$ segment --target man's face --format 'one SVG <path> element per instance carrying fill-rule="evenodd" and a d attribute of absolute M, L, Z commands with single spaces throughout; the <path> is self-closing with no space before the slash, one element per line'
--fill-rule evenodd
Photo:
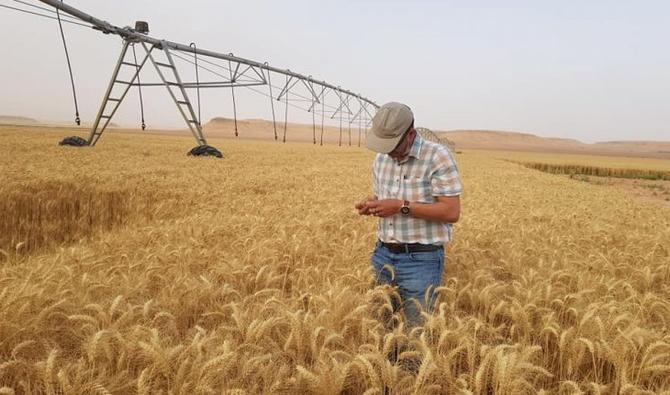
<path fill-rule="evenodd" d="M 409 131 L 405 133 L 405 134 L 398 144 L 388 155 L 392 157 L 394 160 L 399 161 L 403 159 L 408 155 L 414 140 L 416 133 L 415 129 L 412 127 Z"/>

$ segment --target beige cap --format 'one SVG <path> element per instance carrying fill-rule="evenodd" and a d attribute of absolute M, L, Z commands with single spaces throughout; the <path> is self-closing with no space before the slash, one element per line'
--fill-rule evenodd
<path fill-rule="evenodd" d="M 395 102 L 390 102 L 381 106 L 377 111 L 372 121 L 372 128 L 367 132 L 366 139 L 367 148 L 373 151 L 381 153 L 390 153 L 397 145 L 412 124 L 414 117 L 412 111 L 407 105 Z"/>

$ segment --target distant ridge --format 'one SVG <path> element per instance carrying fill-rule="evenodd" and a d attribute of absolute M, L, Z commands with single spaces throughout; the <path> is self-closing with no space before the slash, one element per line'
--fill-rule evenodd
<path fill-rule="evenodd" d="M 212 118 L 207 124 L 216 125 L 214 124 L 229 123 L 234 123 L 234 119 L 222 117 L 214 117 L 216 118 Z"/>
<path fill-rule="evenodd" d="M 36 124 L 40 123 L 36 119 L 28 117 L 20 116 L 0 115 L 0 124 L 11 125 L 11 124 L 28 125 Z"/>
<path fill-rule="evenodd" d="M 633 140 L 629 140 L 631 141 L 611 141 L 597 142 L 593 144 L 632 144 L 647 145 L 666 144 L 669 142 L 659 141 L 661 140 L 655 141 Z"/>
<path fill-rule="evenodd" d="M 260 119 L 237 119 L 237 129 L 240 138 L 268 140 L 274 140 L 275 127 L 271 121 Z M 287 122 L 286 141 L 313 142 L 315 133 L 317 143 L 321 143 L 321 127 L 320 123 L 314 127 L 312 124 L 306 124 Z M 235 127 L 235 120 L 224 117 L 215 117 L 202 126 L 206 137 L 234 137 Z M 340 127 L 324 126 L 323 142 L 329 144 L 339 144 L 340 140 Z M 352 124 L 351 131 L 351 146 L 357 146 L 359 137 L 357 125 Z M 282 141 L 284 133 L 284 122 L 279 120 L 276 124 L 277 141 Z M 342 145 L 349 145 L 349 129 L 346 124 L 342 131 Z M 364 133 L 361 133 L 361 145 L 364 145 L 365 138 Z"/>
<path fill-rule="evenodd" d="M 72 121 L 41 121 L 34 118 L 21 116 L 4 115 L 0 115 L 0 125 L 26 125 L 43 126 L 66 127 L 85 128 L 89 128 L 92 126 L 92 122 L 83 122 L 79 127 Z M 108 127 L 113 128 L 119 128 L 120 126 L 114 122 L 110 122 Z"/>
<path fill-rule="evenodd" d="M 440 131 L 433 130 L 436 134 L 448 138 L 456 144 L 456 149 L 507 150 L 514 151 L 547 152 L 592 155 L 603 155 L 658 158 L 663 159 L 670 159 L 670 141 L 665 142 L 647 141 L 623 141 L 601 142 L 590 144 L 574 139 L 553 137 L 542 137 L 526 132 L 487 130 L 462 130 Z M 260 119 L 243 119 L 237 123 L 240 138 L 268 139 L 273 137 L 273 126 L 271 121 Z M 226 137 L 234 134 L 234 121 L 228 118 L 217 117 L 211 119 L 204 127 L 207 136 L 215 137 L 222 136 Z M 288 123 L 287 141 L 312 141 L 312 125 L 308 124 Z M 324 142 L 334 143 L 339 141 L 339 127 L 326 126 L 324 136 Z M 352 145 L 357 145 L 358 130 L 352 126 Z M 283 132 L 283 122 L 277 122 L 277 131 L 281 140 Z M 343 138 L 343 144 L 348 144 L 348 130 L 345 126 Z M 320 135 L 320 125 L 317 125 L 317 141 Z M 366 136 L 362 136 L 362 147 Z"/>
<path fill-rule="evenodd" d="M 437 133 L 450 139 L 456 144 L 457 149 L 501 150 L 543 152 L 604 155 L 659 158 L 660 159 L 670 159 L 670 141 L 617 141 L 599 142 L 590 144 L 574 139 L 547 137 L 543 137 L 524 132 L 481 130 L 453 130 L 451 131 L 441 131 Z"/>
<path fill-rule="evenodd" d="M 575 139 L 552 137 L 543 137 L 526 132 L 491 130 L 457 130 L 441 131 L 433 129 L 436 134 L 448 138 L 456 144 L 456 150 L 467 149 L 520 151 L 575 154 L 657 158 L 670 160 L 670 141 L 607 141 L 592 143 L 585 143 Z M 238 138 L 245 139 L 274 140 L 275 130 L 272 121 L 261 119 L 237 119 Z M 352 124 L 350 141 L 349 130 L 345 122 L 340 138 L 340 129 L 336 126 L 325 126 L 323 136 L 323 144 L 338 144 L 358 146 L 359 142 L 358 126 Z M 286 142 L 313 142 L 315 133 L 317 143 L 321 143 L 321 128 L 318 122 L 314 131 L 313 124 L 287 123 Z M 220 116 L 210 119 L 203 127 L 206 137 L 217 138 L 223 137 L 228 138 L 235 137 L 235 119 Z M 66 122 L 43 122 L 29 117 L 15 116 L 0 116 L 0 125 L 26 125 L 64 127 Z M 144 134 L 191 135 L 187 129 L 149 129 Z M 283 141 L 284 122 L 278 121 L 276 125 L 277 141 Z M 109 127 L 126 132 L 135 132 L 133 128 L 120 127 L 112 122 Z M 360 146 L 365 147 L 365 132 L 360 135 Z M 85 124 L 81 128 L 91 127 Z M 72 126 L 70 121 L 67 126 Z"/>

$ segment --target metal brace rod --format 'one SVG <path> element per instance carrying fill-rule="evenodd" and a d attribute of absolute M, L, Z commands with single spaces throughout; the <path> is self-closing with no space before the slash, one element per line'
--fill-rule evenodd
<path fill-rule="evenodd" d="M 241 63 L 237 63 L 236 67 L 234 71 L 231 76 L 231 81 L 234 82 L 235 80 L 240 67 Z"/>
<path fill-rule="evenodd" d="M 267 83 L 267 79 L 266 81 L 264 73 L 262 73 L 262 68 L 260 74 L 259 71 L 256 69 L 257 68 L 252 66 L 251 68 L 261 79 L 264 83 Z"/>
<path fill-rule="evenodd" d="M 344 106 L 347 108 L 348 114 L 351 114 L 352 112 L 351 108 L 349 106 L 349 101 L 352 96 L 347 94 L 344 102 Z"/>
<path fill-rule="evenodd" d="M 114 70 L 104 98 L 89 135 L 88 144 L 93 147 L 97 142 L 107 127 L 136 79 L 146 62 L 151 56 L 151 50 L 147 50 L 145 56 L 140 64 L 136 66 L 132 79 L 126 85 L 123 92 L 120 97 L 114 100 L 115 104 L 109 115 L 105 116 L 104 112 L 110 100 L 110 96 L 115 85 L 119 84 L 118 77 L 120 69 L 124 62 L 130 42 L 124 40 L 122 50 Z M 103 117 L 107 118 L 98 132 L 100 122 Z"/>
<path fill-rule="evenodd" d="M 374 116 L 375 115 L 371 114 L 367 107 L 369 103 L 365 102 L 363 104 L 364 109 L 367 114 L 369 118 L 373 118 Z M 374 107 L 377 108 L 377 106 Z"/>
<path fill-rule="evenodd" d="M 199 145 L 203 145 L 207 144 L 205 137 L 203 136 L 201 128 L 196 119 L 196 116 L 189 101 L 185 91 L 181 85 L 182 84 L 177 70 L 174 66 L 174 62 L 167 47 L 162 47 L 163 50 L 168 60 L 173 67 L 172 70 L 176 81 L 176 85 L 179 86 L 184 100 L 183 100 L 187 105 L 191 118 L 189 119 L 187 115 L 171 87 L 173 85 L 168 82 L 160 67 L 154 58 L 150 53 L 147 43 L 142 42 L 142 44 L 145 49 L 149 53 L 149 57 L 163 83 L 171 97 L 172 98 L 191 132 Z"/>
<path fill-rule="evenodd" d="M 246 70 L 241 73 L 235 78 L 235 82 L 242 80 L 239 77 L 245 76 L 250 79 L 245 82 L 257 81 L 266 84 L 267 80 L 261 68 L 259 72 L 259 70 L 253 66 L 249 66 Z M 212 66 L 215 66 L 226 71 L 227 72 L 231 72 L 228 68 L 220 64 L 214 63 L 205 59 L 200 59 L 201 63 L 205 63 Z M 200 68 L 209 72 L 217 76 L 224 78 L 229 78 L 205 66 L 199 65 Z M 255 72 L 259 76 L 259 80 L 254 79 L 253 76 L 247 76 L 245 75 L 249 68 Z M 181 60 L 194 65 L 196 64 L 194 62 L 177 54 L 173 53 L 173 56 Z"/>
<path fill-rule="evenodd" d="M 317 102 L 312 104 L 308 110 L 308 112 L 311 112 L 315 105 L 316 104 L 321 102 L 325 96 L 325 92 L 328 88 L 324 86 L 323 86 L 321 91 L 319 95 L 317 96 L 321 98 L 321 100 L 317 99 Z"/>
<path fill-rule="evenodd" d="M 350 123 L 356 121 L 356 120 L 361 114 L 363 110 L 362 104 L 360 103 L 360 99 L 359 102 L 360 107 L 358 111 L 355 115 L 351 120 Z"/>
<path fill-rule="evenodd" d="M 252 66 L 249 65 L 238 74 L 239 69 L 240 67 L 240 65 L 239 62 L 233 75 L 233 81 L 236 81 L 238 77 L 242 77 Z"/>
<path fill-rule="evenodd" d="M 90 146 L 94 146 L 96 142 L 94 139 L 98 127 L 108 101 L 109 96 L 110 96 L 117 79 L 118 74 L 124 60 L 129 44 L 127 41 L 124 41 L 123 46 L 116 65 L 113 71 L 111 79 L 109 83 L 102 103 L 100 107 L 97 115 L 88 138 L 88 142 Z M 104 131 L 104 126 L 102 127 L 103 131 Z"/>
<path fill-rule="evenodd" d="M 351 146 L 351 111 L 349 111 L 348 114 L 348 132 L 349 146 Z M 350 96 L 347 96 L 346 100 L 347 104 L 347 108 L 348 106 L 348 102 L 350 98 Z"/>
<path fill-rule="evenodd" d="M 335 92 L 340 100 L 340 104 L 333 114 L 331 115 L 330 119 L 334 119 L 335 115 L 339 113 L 341 114 L 342 112 L 343 106 L 346 106 L 350 115 L 351 111 L 347 104 L 340 93 L 342 91 L 335 90 Z"/>
<path fill-rule="evenodd" d="M 226 70 L 230 74 L 232 71 L 232 67 L 228 67 L 208 61 L 205 59 L 200 59 L 201 62 Z M 253 86 L 252 83 L 256 83 L 260 81 L 251 79 L 242 81 L 239 77 L 241 76 L 241 72 L 236 79 L 235 86 L 244 86 L 239 82 L 247 82 L 251 84 L 247 86 Z M 291 99 L 292 102 L 301 101 L 312 103 L 313 95 L 308 98 L 297 94 L 298 97 L 302 97 L 304 99 Z M 270 70 L 268 70 L 268 75 L 267 79 L 266 79 L 262 68 L 260 77 L 263 82 L 270 84 Z M 217 76 L 224 78 L 230 78 L 223 75 L 203 66 L 199 66 L 209 72 Z M 175 57 L 193 65 L 196 63 L 188 59 L 182 57 L 176 54 L 173 54 Z M 329 88 L 322 86 L 322 92 L 328 90 Z M 312 106 L 310 104 L 310 109 L 307 110 L 309 113 Z M 257 72 L 257 70 L 253 67 L 251 68 Z M 281 101 L 281 97 L 276 100 Z M 328 107 L 335 108 L 329 105 Z M 289 87 L 292 88 L 293 86 Z"/>
<path fill-rule="evenodd" d="M 301 80 L 304 85 L 308 90 L 311 94 L 312 96 L 311 100 L 314 101 L 315 99 L 317 103 L 318 101 L 318 97 L 312 86 L 309 85 L 313 85 L 313 83 L 305 81 L 306 80 Z"/>
<path fill-rule="evenodd" d="M 277 132 L 276 121 L 274 105 L 274 101 L 272 91 L 272 86 L 270 72 L 268 69 L 267 74 L 268 72 L 267 81 L 268 79 L 269 96 L 271 107 L 273 124 L 274 134 L 274 140 L 277 141 L 278 137 Z"/>
<path fill-rule="evenodd" d="M 174 76 L 181 93 L 190 115 L 190 120 L 187 116 L 180 105 L 179 101 L 177 101 L 177 107 L 181 110 L 186 122 L 189 126 L 193 125 L 190 129 L 195 132 L 194 135 L 199 145 L 204 145 L 206 142 L 201 128 L 200 121 L 195 112 L 185 90 L 180 76 L 169 49 L 163 45 L 163 50 L 172 68 L 172 72 Z"/>
<path fill-rule="evenodd" d="M 185 89 L 204 88 L 228 88 L 234 85 L 236 87 L 262 86 L 267 84 L 258 82 L 252 83 L 236 83 L 232 84 L 229 82 L 202 82 L 198 83 L 190 82 L 185 82 L 182 84 Z M 145 87 L 164 86 L 164 83 L 158 82 L 154 82 L 150 83 L 134 83 L 130 86 L 140 86 Z"/>
<path fill-rule="evenodd" d="M 284 87 L 279 95 L 278 94 L 277 100 L 280 101 L 282 96 L 292 89 L 300 80 L 301 79 L 296 79 L 289 87 L 289 85 L 294 78 L 294 77 L 291 76 L 287 81 Z"/>
<path fill-rule="evenodd" d="M 140 33 L 129 27 L 122 28 L 111 24 L 105 21 L 94 17 L 76 8 L 57 0 L 38 0 L 43 3 L 47 4 L 77 18 L 94 26 L 94 28 L 108 34 L 113 34 L 118 35 L 130 41 L 143 42 L 161 48 L 166 47 L 171 50 L 181 51 L 231 61 L 266 69 L 281 74 L 311 82 L 317 85 L 324 86 L 351 96 L 357 97 L 377 108 L 378 106 L 374 101 L 347 90 L 344 90 L 326 82 L 314 80 L 313 78 L 287 70 L 283 70 L 275 67 L 265 66 L 259 62 L 235 56 L 197 48 L 193 48 L 187 45 L 169 41 L 157 39 Z"/>
<path fill-rule="evenodd" d="M 343 105 L 341 97 L 338 96 L 340 100 L 340 103 L 336 110 L 333 113 L 330 117 L 330 119 L 334 119 L 337 114 L 340 113 L 341 108 L 342 110 Z"/>

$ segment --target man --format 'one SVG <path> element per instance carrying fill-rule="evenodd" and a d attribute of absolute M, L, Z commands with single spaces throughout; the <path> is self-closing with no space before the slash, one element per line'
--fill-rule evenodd
<path fill-rule="evenodd" d="M 378 283 L 397 286 L 408 327 L 413 327 L 422 324 L 421 307 L 431 313 L 435 298 L 434 289 L 440 285 L 444 269 L 444 247 L 453 237 L 452 225 L 460 218 L 460 196 L 462 188 L 455 161 L 448 149 L 442 145 L 422 139 L 414 128 L 414 117 L 410 108 L 403 104 L 392 102 L 380 107 L 373 119 L 372 127 L 367 134 L 367 147 L 378 153 L 373 164 L 373 185 L 375 195 L 355 204 L 359 214 L 379 217 L 378 238 L 371 262 Z"/>

